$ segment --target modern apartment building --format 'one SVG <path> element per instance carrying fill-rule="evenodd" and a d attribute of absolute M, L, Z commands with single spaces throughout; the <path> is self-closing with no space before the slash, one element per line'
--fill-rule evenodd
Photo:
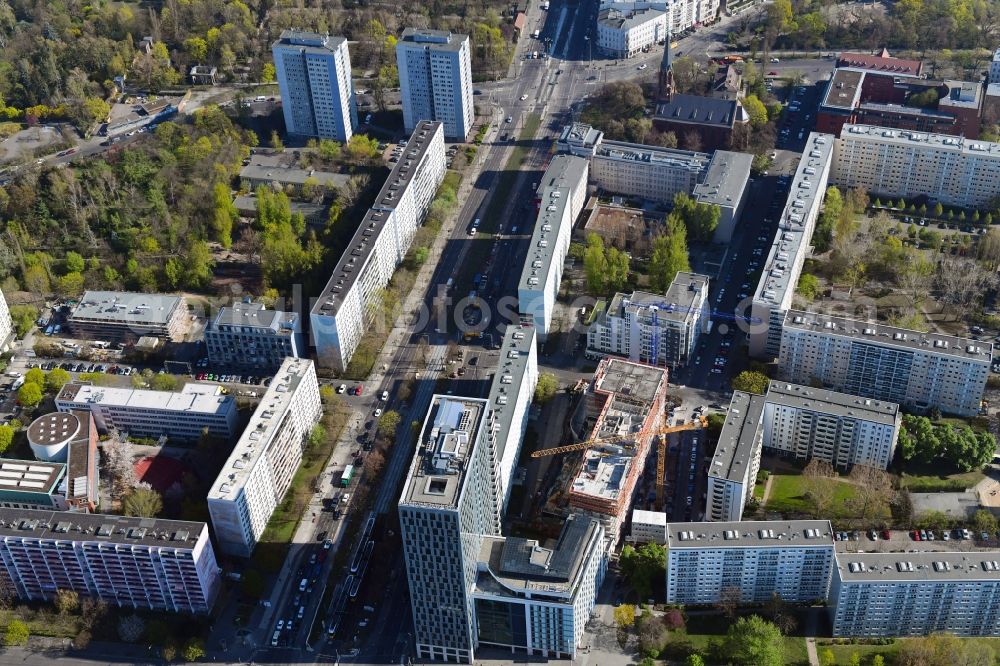
<path fill-rule="evenodd" d="M 654 8 L 651 3 L 627 3 L 625 7 L 612 6 L 599 12 L 596 20 L 597 48 L 599 54 L 618 59 L 629 58 L 640 54 L 667 38 L 667 15 L 662 6 L 667 3 L 654 3 L 662 8 Z"/>
<path fill-rule="evenodd" d="M 487 537 L 499 537 L 499 498 L 493 494 L 489 477 L 491 466 L 488 447 L 477 446 L 486 428 L 487 400 L 435 395 L 421 428 L 417 446 L 398 505 L 414 629 L 417 658 L 472 663 L 476 644 L 475 607 L 472 594 L 478 575 L 480 553 Z"/>
<path fill-rule="evenodd" d="M 273 512 L 283 499 L 300 464 L 305 441 L 323 413 L 314 363 L 310 359 L 287 358 L 276 373 L 250 421 L 208 493 L 207 500 L 214 534 L 221 550 L 230 555 L 247 558 L 251 555 Z"/>
<path fill-rule="evenodd" d="M 742 518 L 743 510 L 752 497 L 760 464 L 762 444 L 762 418 L 764 410 L 764 397 L 735 390 L 732 398 L 713 458 L 708 471 L 708 487 L 706 500 L 705 521 L 739 522 Z"/>
<path fill-rule="evenodd" d="M 391 325 L 375 317 L 380 311 L 377 300 L 407 253 L 417 228 L 422 222 L 445 173 L 444 133 L 440 122 L 421 121 L 414 130 L 399 161 L 394 165 L 373 206 L 364 217 L 311 310 L 311 332 L 319 364 L 343 372 L 369 327 Z"/>
<path fill-rule="evenodd" d="M 438 121 L 443 125 L 444 135 L 450 139 L 465 141 L 473 125 L 475 112 L 473 102 L 470 44 L 468 35 L 439 30 L 406 28 L 395 46 L 405 129 L 412 132 L 421 121 Z"/>
<path fill-rule="evenodd" d="M 563 271 L 563 265 L 570 246 L 572 227 L 586 200 L 588 171 L 588 160 L 570 155 L 555 155 L 541 178 L 536 200 L 539 210 L 532 235 L 530 248 L 524 262 L 518 289 L 518 312 L 531 318 L 541 341 L 548 333 Z"/>
<path fill-rule="evenodd" d="M 575 659 L 607 567 L 603 550 L 604 534 L 599 520 L 571 514 L 567 519 L 555 546 L 543 547 L 538 541 L 517 537 L 489 537 L 484 540 L 475 585 L 472 591 L 478 644 L 506 648 L 531 655 L 560 659 Z"/>
<path fill-rule="evenodd" d="M 635 290 L 631 295 L 616 293 L 605 310 L 596 316 L 587 333 L 587 350 L 592 354 L 621 356 L 635 361 L 673 368 L 683 367 L 692 359 L 699 335 L 707 326 L 711 313 L 709 298 L 709 276 L 679 271 L 663 296 Z"/>
<path fill-rule="evenodd" d="M 768 359 L 777 357 L 781 345 L 782 325 L 786 313 L 791 307 L 794 294 L 810 245 L 829 179 L 834 148 L 833 136 L 813 132 L 809 134 L 802 156 L 792 180 L 786 203 L 780 218 L 778 227 L 753 296 L 749 326 L 750 339 L 749 350 L 751 356 Z"/>
<path fill-rule="evenodd" d="M 667 529 L 666 600 L 670 604 L 714 605 L 724 596 L 738 599 L 741 604 L 764 603 L 777 594 L 788 603 L 809 603 L 827 597 L 835 558 L 834 535 L 829 521 L 817 520 L 792 521 L 669 523 Z"/>
<path fill-rule="evenodd" d="M 642 475 L 654 436 L 664 423 L 664 407 L 667 395 L 668 370 L 615 358 L 606 358 L 600 362 L 588 391 L 584 396 L 566 438 L 576 437 L 581 441 L 598 440 L 585 450 L 570 455 L 579 457 L 577 461 L 567 460 L 565 466 L 572 470 L 556 510 L 581 513 L 600 519 L 604 528 L 607 553 L 612 552 L 622 535 L 621 531 L 627 519 L 636 485 Z"/>
<path fill-rule="evenodd" d="M 57 410 L 63 412 L 84 411 L 90 414 L 98 431 L 105 434 L 114 429 L 133 437 L 155 439 L 162 437 L 186 441 L 197 441 L 206 429 L 210 435 L 232 440 L 237 426 L 237 407 L 233 396 L 222 394 L 220 386 L 213 384 L 187 383 L 180 391 L 174 392 L 99 386 L 78 382 L 70 382 L 61 389 L 55 400 Z"/>
<path fill-rule="evenodd" d="M 847 188 L 862 188 L 874 196 L 911 198 L 923 195 L 946 205 L 980 209 L 1000 193 L 1000 144 L 954 136 L 898 130 L 872 126 L 846 124 L 835 145 L 830 180 L 833 184 Z"/>
<path fill-rule="evenodd" d="M 284 30 L 277 41 L 272 44 L 272 53 L 281 95 L 283 115 L 287 132 L 292 135 L 332 139 L 342 142 L 349 140 L 358 124 L 356 100 L 353 88 L 351 64 L 346 38 L 294 30 Z"/>
<path fill-rule="evenodd" d="M 499 363 L 490 385 L 483 443 L 489 450 L 489 457 L 494 463 L 494 470 L 489 476 L 495 497 L 502 498 L 501 513 L 505 511 L 510 495 L 512 477 L 520 455 L 523 439 L 528 423 L 529 411 L 538 377 L 536 335 L 534 327 L 523 325 L 509 325 L 506 330 L 500 348 Z"/>
<path fill-rule="evenodd" d="M 13 340 L 14 336 L 13 324 L 8 305 L 2 291 L 0 291 L 0 350 L 4 351 L 8 350 L 10 345 Z"/>
<path fill-rule="evenodd" d="M 712 241 L 716 243 L 730 243 L 748 193 L 753 156 L 747 153 L 720 150 L 716 150 L 700 181 L 692 190 L 692 196 L 698 203 L 717 206 L 720 211 L 719 223 L 714 232 Z"/>
<path fill-rule="evenodd" d="M 305 352 L 302 340 L 299 314 L 268 309 L 263 303 L 238 302 L 230 306 L 221 308 L 206 327 L 204 335 L 207 353 L 211 363 L 227 367 L 238 367 L 258 370 L 270 373 L 282 365 L 286 357 L 302 357 Z"/>
<path fill-rule="evenodd" d="M 897 403 L 916 410 L 936 408 L 946 413 L 968 416 L 978 414 L 992 359 L 992 343 L 932 333 L 925 333 L 857 320 L 789 310 L 783 322 L 778 368 L 779 379 L 798 384 L 819 384 L 831 390 L 872 399 Z"/>
<path fill-rule="evenodd" d="M 665 513 L 661 511 L 648 511 L 635 509 L 632 511 L 630 541 L 638 544 L 651 543 L 666 545 L 666 530 L 667 522 Z"/>
<path fill-rule="evenodd" d="M 187 312 L 183 298 L 171 295 L 100 291 L 86 291 L 67 319 L 67 323 L 74 336 L 85 339 L 113 342 L 134 342 L 145 335 L 168 340 L 182 340 Z"/>
<path fill-rule="evenodd" d="M 864 637 L 925 636 L 934 632 L 947 632 L 960 636 L 1000 636 L 1000 554 L 995 550 L 969 550 L 961 552 L 908 550 L 900 552 L 876 553 L 839 553 L 832 574 L 828 608 L 834 637 Z"/>
<path fill-rule="evenodd" d="M 763 419 L 764 447 L 799 460 L 819 459 L 845 470 L 857 464 L 886 470 L 892 460 L 901 424 L 901 413 L 896 403 L 785 382 L 771 382 L 764 403 Z"/>
<path fill-rule="evenodd" d="M 114 606 L 206 615 L 211 610 L 221 586 L 220 573 L 205 523 L 94 514 L 58 512 L 17 508 L 1 508 L 0 513 L 0 568 L 20 599 L 52 601 L 58 590 L 71 590 L 83 596 L 102 600 Z"/>

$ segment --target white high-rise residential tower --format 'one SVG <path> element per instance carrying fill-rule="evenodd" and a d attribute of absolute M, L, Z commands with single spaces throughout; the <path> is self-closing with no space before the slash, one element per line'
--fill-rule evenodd
<path fill-rule="evenodd" d="M 407 28 L 397 43 L 396 52 L 405 130 L 410 133 L 421 120 L 438 121 L 443 124 L 445 136 L 450 139 L 464 140 L 472 129 L 474 117 L 470 46 L 468 35 L 436 30 Z"/>

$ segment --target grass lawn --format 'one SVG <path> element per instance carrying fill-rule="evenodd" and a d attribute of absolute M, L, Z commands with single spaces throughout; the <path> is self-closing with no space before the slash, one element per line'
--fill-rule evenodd
<path fill-rule="evenodd" d="M 861 657 L 861 663 L 865 666 L 869 665 L 876 654 L 880 654 L 884 657 L 887 664 L 892 664 L 900 648 L 908 639 L 897 639 L 894 643 L 887 645 L 823 645 L 817 644 L 817 653 L 821 656 L 823 652 L 829 649 L 834 655 L 836 664 L 847 666 L 851 663 L 851 656 L 856 653 Z M 1000 638 L 963 638 L 958 640 L 969 641 L 990 645 L 996 654 L 1000 655 Z"/>
<path fill-rule="evenodd" d="M 44 607 L 39 611 L 30 610 L 24 606 L 8 610 L 0 610 L 0 627 L 6 627 L 12 619 L 20 619 L 25 621 L 31 635 L 36 636 L 74 638 L 80 630 L 79 623 L 79 615 L 75 613 L 64 615 L 55 612 L 54 608 Z"/>
<path fill-rule="evenodd" d="M 678 631 L 671 634 L 671 642 L 686 642 L 689 649 L 702 655 L 708 664 L 715 664 L 708 657 L 710 642 L 722 639 L 725 634 L 709 634 Z M 808 666 L 808 656 L 805 638 L 800 636 L 787 636 L 783 638 L 785 662 L 785 666 Z"/>
<path fill-rule="evenodd" d="M 774 511 L 784 513 L 797 513 L 808 514 L 813 511 L 813 505 L 806 495 L 808 489 L 809 479 L 800 475 L 772 474 L 771 489 L 769 497 L 765 507 L 767 511 Z M 847 481 L 839 481 L 833 498 L 831 513 L 833 518 L 846 518 L 853 517 L 853 513 L 848 508 L 847 502 L 855 497 L 855 486 Z M 889 517 L 889 509 L 885 506 L 885 516 Z"/>
<path fill-rule="evenodd" d="M 963 491 L 974 486 L 984 478 L 984 474 L 977 471 L 972 472 L 948 474 L 909 474 L 904 472 L 901 476 L 901 486 L 911 492 L 952 492 Z"/>

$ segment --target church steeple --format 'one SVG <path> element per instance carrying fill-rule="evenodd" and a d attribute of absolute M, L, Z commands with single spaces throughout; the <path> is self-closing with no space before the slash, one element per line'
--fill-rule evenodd
<path fill-rule="evenodd" d="M 662 103 L 667 103 L 671 101 L 674 86 L 672 66 L 672 58 L 671 45 L 672 37 L 669 26 L 669 17 L 663 57 L 661 61 L 658 78 L 658 101 Z"/>

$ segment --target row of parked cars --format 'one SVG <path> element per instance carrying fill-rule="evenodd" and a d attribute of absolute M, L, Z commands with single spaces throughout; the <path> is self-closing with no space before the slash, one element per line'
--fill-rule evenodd
<path fill-rule="evenodd" d="M 953 530 L 941 530 L 939 535 L 932 530 L 914 530 L 910 532 L 911 538 L 916 541 L 932 541 L 938 539 L 943 541 L 958 540 L 972 540 L 974 535 L 969 529 L 955 529 Z M 990 532 L 982 531 L 979 535 L 980 540 L 987 541 L 991 539 Z M 1000 538 L 999 532 L 996 538 Z"/>
<path fill-rule="evenodd" d="M 107 364 L 66 362 L 60 363 L 53 361 L 47 362 L 32 362 L 28 363 L 28 368 L 39 368 L 46 371 L 52 370 L 58 368 L 71 372 L 82 373 L 102 373 L 122 375 L 130 375 L 134 373 L 135 369 L 129 366 L 123 366 Z"/>
<path fill-rule="evenodd" d="M 257 385 L 265 386 L 269 384 L 271 377 L 260 377 L 251 375 L 227 374 L 208 372 L 199 372 L 195 375 L 195 379 L 199 381 L 213 381 L 223 383 L 233 383 Z"/>

